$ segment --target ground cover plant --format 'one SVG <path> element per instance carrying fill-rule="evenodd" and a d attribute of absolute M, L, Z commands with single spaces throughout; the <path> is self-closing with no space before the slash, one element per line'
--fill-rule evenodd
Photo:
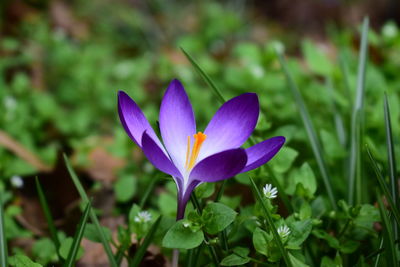
<path fill-rule="evenodd" d="M 192 3 L 150 1 L 150 5 L 130 4 L 123 1 L 112 4 L 104 0 L 92 5 L 85 1 L 36 3 L 7 1 L 0 39 L 0 101 L 3 107 L 0 122 L 0 266 L 397 266 L 399 262 L 399 228 L 400 221 L 397 171 L 400 125 L 399 93 L 400 35 L 398 25 L 389 21 L 378 27 L 371 27 L 374 17 L 361 19 L 355 24 L 342 27 L 327 25 L 326 39 L 322 41 L 309 35 L 302 36 L 253 17 L 249 7 L 240 1 Z"/>

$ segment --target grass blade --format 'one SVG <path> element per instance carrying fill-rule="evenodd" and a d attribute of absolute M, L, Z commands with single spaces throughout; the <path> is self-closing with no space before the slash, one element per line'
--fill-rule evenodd
<path fill-rule="evenodd" d="M 336 131 L 340 144 L 344 147 L 345 147 L 347 142 L 346 137 L 346 133 L 342 117 L 340 113 L 339 112 L 334 96 L 334 89 L 331 78 L 327 77 L 326 80 L 326 85 L 331 101 L 331 107 L 334 118 L 334 120 Z"/>
<path fill-rule="evenodd" d="M 379 184 L 381 189 L 385 196 L 391 208 L 392 213 L 394 216 L 394 218 L 399 226 L 400 226 L 400 215 L 399 211 L 391 194 L 382 175 L 381 171 L 380 171 L 375 159 L 374 158 L 368 147 L 366 147 L 367 153 L 369 157 L 376 175 Z"/>
<path fill-rule="evenodd" d="M 380 242 L 379 247 L 379 251 L 377 255 L 376 256 L 374 264 L 374 267 L 378 267 L 379 266 L 379 262 L 381 257 L 381 253 L 380 253 L 383 248 L 383 245 L 384 241 L 382 236 Z"/>
<path fill-rule="evenodd" d="M 302 119 L 309 140 L 321 174 L 325 188 L 327 192 L 330 202 L 334 210 L 338 210 L 337 209 L 336 201 L 333 192 L 328 172 L 320 143 L 318 139 L 308 111 L 303 99 L 297 86 L 288 68 L 284 57 L 280 51 L 276 50 L 277 55 L 281 65 L 290 89 L 293 95 Z"/>
<path fill-rule="evenodd" d="M 276 228 L 269 210 L 265 205 L 264 200 L 257 186 L 254 181 L 250 176 L 249 178 L 250 180 L 254 191 L 258 200 L 260 203 L 265 213 L 267 220 L 267 222 L 270 228 L 274 238 L 276 242 L 284 260 L 287 266 L 290 267 L 292 266 L 292 262 L 290 260 L 289 256 L 282 243 L 279 235 Z"/>
<path fill-rule="evenodd" d="M 58 238 L 57 232 L 53 218 L 49 207 L 48 202 L 44 193 L 38 177 L 35 178 L 37 193 L 38 191 L 39 200 L 45 216 L 46 221 L 48 225 L 51 237 L 54 244 L 58 253 L 59 253 L 60 243 L 59 239 Z M 63 258 L 59 255 L 58 255 L 61 260 Z"/>
<path fill-rule="evenodd" d="M 139 248 L 135 254 L 131 263 L 130 262 L 130 267 L 138 267 L 140 264 L 143 257 L 147 251 L 148 246 L 150 245 L 158 228 L 158 226 L 160 223 L 162 216 L 159 216 L 157 220 L 154 222 L 146 236 L 142 244 Z"/>
<path fill-rule="evenodd" d="M 202 69 L 192 57 L 181 47 L 181 49 L 182 51 L 190 62 L 209 86 L 213 89 L 215 94 L 217 95 L 218 99 L 222 104 L 226 102 L 225 98 L 222 95 L 219 89 L 211 79 Z"/>
<path fill-rule="evenodd" d="M 139 206 L 142 210 L 144 207 L 144 206 L 152 191 L 154 190 L 155 186 L 160 179 L 161 179 L 161 175 L 157 175 L 154 179 L 151 180 L 150 185 L 146 187 L 146 190 L 143 195 L 140 201 Z"/>
<path fill-rule="evenodd" d="M 356 197 L 356 203 L 361 203 L 361 196 L 362 192 L 361 187 L 361 137 L 363 110 L 363 106 L 365 91 L 365 78 L 367 58 L 368 48 L 368 39 L 369 19 L 365 18 L 363 22 L 359 58 L 357 80 L 356 96 L 352 114 L 351 127 L 350 155 L 349 168 L 348 201 L 350 205 L 354 205 Z"/>
<path fill-rule="evenodd" d="M 4 209 L 3 205 L 4 205 L 2 196 L 3 194 L 2 190 L 0 190 L 0 266 L 8 266 L 8 261 L 7 256 L 8 258 L 7 240 L 5 235 L 4 216 Z"/>
<path fill-rule="evenodd" d="M 278 190 L 280 199 L 282 200 L 285 206 L 289 213 L 293 213 L 293 206 L 292 206 L 288 196 L 285 191 L 284 189 L 279 182 L 272 169 L 269 165 L 265 165 L 265 167 L 270 178 L 273 186 L 277 186 L 276 187 Z"/>
<path fill-rule="evenodd" d="M 397 208 L 400 204 L 398 196 L 398 186 L 396 177 L 397 171 L 393 140 L 392 131 L 390 111 L 387 95 L 385 93 L 384 100 L 384 115 L 385 121 L 386 137 L 387 151 L 388 163 L 390 182 L 390 187 L 392 196 Z M 393 229 L 396 240 L 399 240 L 399 232 L 398 225 L 392 220 L 393 225 Z"/>
<path fill-rule="evenodd" d="M 350 88 L 349 75 L 350 77 L 348 65 L 346 61 L 346 57 L 347 57 L 344 53 L 344 51 L 340 51 L 339 58 L 339 65 L 342 75 L 343 82 L 346 96 L 347 100 L 348 98 L 348 103 L 351 104 L 353 100 L 353 99 Z"/>
<path fill-rule="evenodd" d="M 94 224 L 95 225 L 100 237 L 105 251 L 108 257 L 110 264 L 112 267 L 116 267 L 118 266 L 113 255 L 111 248 L 108 242 L 105 234 L 103 230 L 100 225 L 99 221 L 94 211 L 91 208 L 90 212 L 90 216 L 91 220 Z M 64 160 L 70 175 L 77 190 L 81 197 L 84 202 L 85 203 L 86 203 L 90 202 L 88 197 L 84 189 L 70 163 L 66 155 L 64 153 Z"/>
<path fill-rule="evenodd" d="M 66 267 L 70 267 L 74 266 L 75 261 L 80 245 L 84 232 L 87 222 L 87 220 L 90 214 L 91 208 L 91 204 L 92 203 L 88 202 L 84 211 L 83 215 L 82 215 L 75 234 L 73 240 L 68 256 L 64 265 Z"/>
<path fill-rule="evenodd" d="M 384 240 L 387 247 L 386 253 L 387 253 L 386 257 L 388 262 L 387 266 L 398 266 L 397 256 L 396 251 L 396 247 L 393 234 L 391 225 L 390 224 L 390 220 L 386 210 L 385 209 L 383 204 L 381 198 L 377 192 L 377 198 L 382 221 L 384 228 Z"/>

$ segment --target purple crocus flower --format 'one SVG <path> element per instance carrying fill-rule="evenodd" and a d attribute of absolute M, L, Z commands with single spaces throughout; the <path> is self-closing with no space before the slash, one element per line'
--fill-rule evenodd
<path fill-rule="evenodd" d="M 172 176 L 177 185 L 178 193 L 178 199 L 177 220 L 184 218 L 185 208 L 191 193 L 198 185 L 204 182 L 215 182 L 230 178 L 240 173 L 252 170 L 268 162 L 280 149 L 285 142 L 285 138 L 281 136 L 271 138 L 246 149 L 240 147 L 249 137 L 255 128 L 259 114 L 259 104 L 257 95 L 253 93 L 246 93 L 233 98 L 222 105 L 209 123 L 204 132 L 196 132 L 196 124 L 193 109 L 182 84 L 176 78 L 169 85 L 161 103 L 159 118 L 159 123 L 163 144 L 159 139 L 137 104 L 123 91 L 118 92 L 118 109 L 121 122 L 129 137 L 141 148 L 148 159 L 157 169 Z"/>

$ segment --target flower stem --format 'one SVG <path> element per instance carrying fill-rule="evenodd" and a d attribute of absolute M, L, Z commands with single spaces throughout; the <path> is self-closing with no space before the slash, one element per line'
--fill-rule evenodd
<path fill-rule="evenodd" d="M 179 259 L 179 249 L 175 249 L 173 250 L 172 261 L 172 267 L 178 267 Z"/>

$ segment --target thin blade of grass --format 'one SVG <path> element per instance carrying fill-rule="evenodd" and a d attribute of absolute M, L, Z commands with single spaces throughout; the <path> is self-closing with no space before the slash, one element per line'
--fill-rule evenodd
<path fill-rule="evenodd" d="M 382 236 L 380 242 L 378 252 L 376 255 L 375 261 L 374 263 L 374 267 L 378 267 L 379 265 L 380 260 L 382 252 L 381 254 L 381 252 L 383 248 L 383 245 L 384 241 Z"/>
<path fill-rule="evenodd" d="M 289 213 L 293 213 L 293 207 L 289 199 L 289 198 L 284 189 L 279 182 L 272 169 L 269 165 L 266 165 L 265 167 L 269 175 L 269 177 L 271 180 L 273 186 L 277 186 L 275 187 L 277 188 L 279 193 L 279 197 L 283 202 L 285 206 Z"/>
<path fill-rule="evenodd" d="M 218 99 L 222 104 L 226 102 L 225 98 L 222 95 L 219 89 L 216 85 L 211 79 L 202 69 L 193 58 L 189 53 L 187 53 L 182 47 L 180 48 L 184 54 L 190 62 L 199 73 L 200 75 L 205 81 L 214 91 L 214 92 L 218 98 Z"/>
<path fill-rule="evenodd" d="M 391 207 L 392 213 L 394 216 L 395 221 L 396 221 L 398 226 L 400 226 L 400 213 L 390 192 L 379 168 L 377 163 L 368 147 L 366 147 L 367 153 L 372 164 L 373 169 L 374 169 L 376 176 L 377 179 L 381 189 L 384 194 L 386 199 Z"/>
<path fill-rule="evenodd" d="M 143 257 L 147 251 L 148 246 L 150 245 L 154 237 L 155 233 L 157 230 L 159 225 L 162 218 L 162 216 L 159 216 L 157 220 L 154 222 L 146 236 L 143 242 L 136 252 L 133 258 L 131 264 L 130 262 L 130 267 L 138 267 L 140 264 Z"/>
<path fill-rule="evenodd" d="M 377 197 L 379 209 L 381 215 L 381 219 L 384 227 L 384 234 L 385 232 L 384 238 L 386 242 L 385 243 L 387 244 L 387 248 L 386 253 L 387 253 L 387 257 L 386 257 L 388 262 L 387 266 L 398 266 L 397 256 L 396 251 L 396 247 L 393 235 L 392 228 L 390 224 L 390 220 L 386 210 L 382 202 L 381 198 L 377 191 Z"/>
<path fill-rule="evenodd" d="M 363 106 L 365 91 L 365 78 L 367 58 L 368 48 L 368 39 L 369 19 L 365 18 L 363 22 L 361 38 L 359 58 L 357 80 L 356 96 L 352 114 L 351 127 L 350 153 L 349 166 L 348 202 L 352 206 L 355 202 L 355 198 L 357 203 L 361 202 L 362 195 L 361 184 L 361 142 L 362 134 L 361 136 L 363 113 Z"/>
<path fill-rule="evenodd" d="M 4 209 L 3 205 L 4 205 L 2 196 L 3 194 L 2 190 L 0 190 L 0 266 L 8 266 L 8 257 L 7 240 L 5 234 L 4 215 Z"/>
<path fill-rule="evenodd" d="M 60 243 L 55 225 L 54 220 L 49 207 L 48 202 L 44 193 L 38 177 L 35 177 L 36 187 L 38 194 L 40 203 L 43 210 L 48 227 L 50 232 L 51 238 L 56 248 L 57 252 L 58 253 L 59 253 Z M 61 259 L 63 258 L 59 255 L 58 254 L 60 260 Z"/>
<path fill-rule="evenodd" d="M 112 267 L 116 267 L 119 265 L 117 265 L 110 246 L 107 239 L 105 234 L 94 211 L 91 208 L 90 212 L 90 216 L 91 220 L 94 224 L 99 235 L 105 251 L 108 257 L 110 263 Z M 72 167 L 66 155 L 64 153 L 64 160 L 67 167 L 69 173 L 77 190 L 81 197 L 84 203 L 86 203 L 90 202 L 88 197 L 81 183 L 80 182 L 78 177 Z"/>
<path fill-rule="evenodd" d="M 336 200 L 334 195 L 330 180 L 330 178 L 323 154 L 322 149 L 313 125 L 308 111 L 304 101 L 298 88 L 289 70 L 283 55 L 281 51 L 276 50 L 277 55 L 284 72 L 286 80 L 293 95 L 299 111 L 304 126 L 309 140 L 323 180 L 324 185 L 326 190 L 331 204 L 334 210 L 337 210 Z"/>
<path fill-rule="evenodd" d="M 272 216 L 269 210 L 265 205 L 264 200 L 257 186 L 254 181 L 250 176 L 249 178 L 256 196 L 262 207 L 267 219 L 268 226 L 270 227 L 271 231 L 280 251 L 284 260 L 284 261 L 288 267 L 292 267 L 292 263 L 290 260 L 289 256 L 282 243 L 279 235 L 277 232 L 277 230 L 273 221 Z"/>
<path fill-rule="evenodd" d="M 154 190 L 155 186 L 157 183 L 161 178 L 160 174 L 151 181 L 149 186 L 146 187 L 146 190 L 140 201 L 139 206 L 141 208 L 143 208 L 152 191 Z"/>
<path fill-rule="evenodd" d="M 64 265 L 66 267 L 70 267 L 74 266 L 75 261 L 80 245 L 84 232 L 87 222 L 87 220 L 90 214 L 91 208 L 91 204 L 89 201 L 86 206 L 83 214 L 80 219 L 76 232 L 74 236 L 72 244 L 68 254 L 68 256 Z"/>
<path fill-rule="evenodd" d="M 338 110 L 334 96 L 334 89 L 331 78 L 327 77 L 326 80 L 326 85 L 331 101 L 331 107 L 334 118 L 334 120 L 337 136 L 341 145 L 344 147 L 346 146 L 346 141 L 347 143 L 346 137 L 346 133 L 342 117 Z"/>
<path fill-rule="evenodd" d="M 386 137 L 387 151 L 388 163 L 390 182 L 390 187 L 392 196 L 397 208 L 400 204 L 398 196 L 398 186 L 396 177 L 397 171 L 396 161 L 395 156 L 393 139 L 391 121 L 390 109 L 386 92 L 384 98 L 384 115 L 385 121 Z M 392 220 L 393 226 L 393 230 L 396 240 L 399 240 L 399 232 L 398 225 Z"/>
<path fill-rule="evenodd" d="M 343 81 L 346 97 L 348 101 L 349 104 L 351 104 L 353 100 L 353 99 L 350 88 L 349 76 L 349 70 L 348 65 L 346 61 L 346 56 L 343 51 L 340 51 L 339 56 L 339 66 L 343 77 Z"/>

